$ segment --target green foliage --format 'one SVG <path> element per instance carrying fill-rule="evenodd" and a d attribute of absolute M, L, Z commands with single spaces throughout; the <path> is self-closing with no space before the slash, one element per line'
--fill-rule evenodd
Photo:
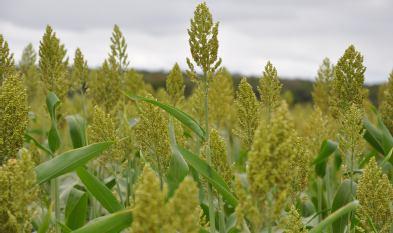
<path fill-rule="evenodd" d="M 380 107 L 381 115 L 385 124 L 392 133 L 393 133 L 393 70 L 390 74 L 385 90 L 383 92 L 383 99 Z"/>

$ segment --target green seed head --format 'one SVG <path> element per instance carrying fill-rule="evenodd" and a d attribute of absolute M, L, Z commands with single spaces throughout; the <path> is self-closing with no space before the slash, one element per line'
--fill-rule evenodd
<path fill-rule="evenodd" d="M 166 82 L 166 88 L 168 94 L 169 94 L 171 105 L 175 106 L 181 103 L 184 99 L 184 93 L 185 87 L 183 75 L 178 64 L 176 63 L 167 77 Z"/>
<path fill-rule="evenodd" d="M 4 163 L 10 158 L 15 158 L 18 151 L 23 145 L 23 137 L 28 125 L 28 113 L 27 94 L 21 77 L 17 75 L 11 75 L 6 78 L 0 88 L 0 161 L 0 165 Z"/>
<path fill-rule="evenodd" d="M 37 55 L 31 43 L 29 43 L 24 49 L 22 55 L 22 57 L 19 63 L 19 66 L 22 72 L 22 73 L 26 74 L 30 68 L 36 64 Z"/>
<path fill-rule="evenodd" d="M 87 81 L 88 77 L 88 69 L 87 62 L 84 58 L 83 54 L 79 48 L 75 51 L 74 62 L 72 72 L 72 86 L 74 91 L 80 91 L 83 87 Z"/>
<path fill-rule="evenodd" d="M 12 229 L 17 231 L 10 231 L 11 232 L 18 232 L 27 233 L 32 232 L 31 220 L 33 216 L 31 205 L 38 200 L 38 186 L 36 182 L 35 164 L 32 160 L 30 155 L 26 150 L 22 150 L 20 159 L 10 159 L 2 166 L 0 166 L 0 184 L 1 188 L 0 195 L 0 232 L 9 232 L 8 230 Z"/>
<path fill-rule="evenodd" d="M 253 91 L 251 86 L 244 77 L 240 83 L 238 88 L 237 95 L 235 102 L 236 110 L 236 116 L 237 120 L 236 125 L 234 132 L 241 140 L 244 147 L 248 149 L 250 148 L 254 136 L 254 132 L 258 125 L 259 117 L 259 103 Z"/>
<path fill-rule="evenodd" d="M 195 10 L 193 19 L 191 19 L 191 24 L 188 30 L 189 38 L 189 42 L 191 54 L 194 61 L 197 66 L 200 67 L 204 74 L 213 74 L 220 65 L 222 60 L 218 58 L 218 23 L 214 23 L 212 16 L 205 2 L 198 5 Z M 195 74 L 195 69 L 190 59 L 187 58 L 187 62 L 189 66 L 191 73 Z"/>
<path fill-rule="evenodd" d="M 286 218 L 283 222 L 284 233 L 307 233 L 308 231 L 304 225 L 302 221 L 302 219 L 295 206 L 291 206 L 290 210 L 287 217 Z"/>
<path fill-rule="evenodd" d="M 383 174 L 381 169 L 376 162 L 374 157 L 372 157 L 365 169 L 359 181 L 357 189 L 357 198 L 360 202 L 360 206 L 357 212 L 360 219 L 361 227 L 367 232 L 374 232 L 373 226 L 376 228 L 377 232 L 389 233 L 391 229 L 391 225 L 393 221 L 393 211 L 391 207 L 393 200 L 393 187 L 386 174 Z"/>
<path fill-rule="evenodd" d="M 312 94 L 313 100 L 315 105 L 325 114 L 329 112 L 329 101 L 331 89 L 332 79 L 333 81 L 334 70 L 333 66 L 330 61 L 329 58 L 325 58 L 319 68 L 314 87 Z"/>
<path fill-rule="evenodd" d="M 281 102 L 281 98 L 280 93 L 281 93 L 282 85 L 279 80 L 277 75 L 277 71 L 275 67 L 269 61 L 265 67 L 265 69 L 263 73 L 263 75 L 259 82 L 259 88 L 258 88 L 260 95 L 262 105 L 266 112 L 267 111 L 269 115 L 273 110 L 279 106 Z"/>
<path fill-rule="evenodd" d="M 367 96 L 367 91 L 363 88 L 364 80 L 364 73 L 366 69 L 363 65 L 363 56 L 357 51 L 353 45 L 349 46 L 344 54 L 339 60 L 336 65 L 334 71 L 334 77 L 332 83 L 331 97 L 330 102 L 332 115 L 336 118 L 339 117 L 339 113 L 347 111 L 353 104 L 359 108 L 363 108 L 364 101 Z"/>
<path fill-rule="evenodd" d="M 385 89 L 383 93 L 383 100 L 380 107 L 381 116 L 382 116 L 384 123 L 388 128 L 393 135 L 393 70 L 390 74 L 388 82 Z"/>
<path fill-rule="evenodd" d="M 4 79 L 10 75 L 15 72 L 15 64 L 13 54 L 11 53 L 10 52 L 7 41 L 4 38 L 2 34 L 0 34 L 0 84 L 2 83 Z"/>
<path fill-rule="evenodd" d="M 167 170 L 169 166 L 171 155 L 171 151 L 169 141 L 169 134 L 167 125 L 168 123 L 167 115 L 163 113 L 161 109 L 149 103 L 141 102 L 139 107 L 140 111 L 140 119 L 135 128 L 136 137 L 139 148 L 143 153 L 145 157 L 154 168 L 159 172 L 160 176 L 165 175 Z M 152 96 L 148 94 L 148 98 L 152 98 Z"/>
<path fill-rule="evenodd" d="M 168 215 L 165 206 L 165 193 L 160 188 L 160 183 L 158 178 L 154 172 L 149 166 L 150 165 L 145 165 L 135 193 L 135 204 L 133 207 L 133 222 L 131 228 L 133 232 L 143 233 L 158 232 L 167 224 L 166 220 Z"/>
<path fill-rule="evenodd" d="M 167 204 L 167 214 L 168 220 L 166 225 L 164 228 L 164 232 L 175 232 L 194 233 L 198 233 L 200 229 L 200 225 L 199 223 L 201 210 L 199 204 L 199 199 L 198 195 L 199 191 L 197 186 L 195 182 L 190 178 L 186 177 L 184 181 L 180 184 L 174 195 Z"/>
<path fill-rule="evenodd" d="M 65 98 L 70 86 L 70 80 L 67 80 L 67 71 L 68 59 L 65 58 L 66 54 L 66 50 L 63 45 L 57 37 L 56 34 L 49 25 L 46 28 L 45 34 L 40 42 L 39 55 L 40 58 L 39 63 L 39 69 L 41 73 L 41 80 L 44 85 L 47 92 L 54 92 L 62 101 Z"/>

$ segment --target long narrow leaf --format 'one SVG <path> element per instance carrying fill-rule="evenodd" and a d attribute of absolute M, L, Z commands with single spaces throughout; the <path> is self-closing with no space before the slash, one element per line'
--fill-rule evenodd
<path fill-rule="evenodd" d="M 336 211 L 354 200 L 354 196 L 356 195 L 356 187 L 357 189 L 356 183 L 348 179 L 345 179 L 339 187 L 334 197 L 331 209 L 332 209 L 332 212 Z M 333 231 L 337 233 L 343 233 L 350 217 L 349 213 L 344 215 L 342 215 L 333 222 Z"/>
<path fill-rule="evenodd" d="M 139 96 L 127 95 L 129 94 L 124 93 L 128 98 L 137 101 L 139 100 L 147 102 L 157 106 L 164 110 L 170 114 L 189 128 L 198 135 L 201 139 L 205 140 L 206 138 L 205 132 L 203 128 L 190 116 L 184 112 L 178 109 L 167 104 L 162 103 L 155 100 Z"/>
<path fill-rule="evenodd" d="M 350 203 L 349 203 L 336 211 L 330 215 L 322 221 L 309 231 L 309 233 L 320 233 L 335 221 L 344 215 L 346 215 L 352 211 L 353 211 L 359 206 L 359 202 L 356 200 Z"/>
<path fill-rule="evenodd" d="M 228 186 L 220 175 L 202 159 L 185 149 L 178 146 L 178 148 L 180 152 L 189 165 L 194 168 L 197 172 L 206 178 L 209 183 L 211 183 L 222 196 L 225 201 L 229 204 L 234 207 L 237 205 L 237 200 L 235 196 L 231 193 L 229 188 Z"/>
<path fill-rule="evenodd" d="M 338 145 L 336 142 L 330 140 L 326 140 L 322 143 L 320 151 L 313 163 L 315 164 L 315 170 L 318 176 L 323 177 L 325 176 L 326 171 L 326 167 L 327 161 L 330 155 L 334 153 L 337 149 Z"/>
<path fill-rule="evenodd" d="M 78 148 L 87 145 L 86 140 L 86 120 L 79 115 L 71 115 L 66 117 L 67 122 L 69 127 L 69 131 L 71 138 L 73 146 L 73 148 Z"/>
<path fill-rule="evenodd" d="M 75 170 L 77 168 L 84 165 L 90 160 L 96 157 L 113 144 L 112 142 L 103 142 L 99 143 L 93 144 L 80 148 L 68 151 L 61 154 L 50 160 L 38 165 L 35 169 L 37 176 L 37 182 L 40 184 L 62 175 Z"/>
<path fill-rule="evenodd" d="M 55 93 L 51 92 L 49 92 L 46 99 L 47 107 L 51 120 L 51 127 L 48 134 L 48 141 L 49 147 L 53 153 L 60 147 L 60 143 L 61 143 L 60 139 L 60 135 L 58 131 L 57 124 L 56 108 L 59 106 L 60 102 L 59 98 L 57 97 Z"/>
<path fill-rule="evenodd" d="M 85 224 L 86 220 L 88 203 L 88 197 L 86 193 L 75 188 L 73 188 L 70 192 L 68 196 L 65 212 L 66 221 L 66 225 L 71 229 L 76 229 L 81 227 Z"/>
<path fill-rule="evenodd" d="M 124 208 L 122 206 L 114 196 L 109 188 L 97 178 L 93 175 L 88 172 L 85 168 L 81 167 L 77 169 L 77 174 L 80 179 L 85 186 L 89 193 L 95 197 L 101 204 L 103 207 L 111 213 L 112 213 L 120 210 Z"/>
<path fill-rule="evenodd" d="M 74 231 L 71 233 L 108 233 L 113 232 L 120 231 L 130 226 L 132 222 L 132 213 L 130 209 L 129 209 L 118 212 L 102 217 L 96 219 L 86 225 L 85 226 Z"/>

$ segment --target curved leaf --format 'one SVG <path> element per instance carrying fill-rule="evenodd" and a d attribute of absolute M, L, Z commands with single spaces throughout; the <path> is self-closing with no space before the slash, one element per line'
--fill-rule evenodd
<path fill-rule="evenodd" d="M 120 210 L 124 208 L 122 206 L 114 196 L 109 188 L 97 178 L 93 175 L 88 172 L 84 167 L 81 167 L 77 169 L 77 174 L 81 181 L 85 186 L 89 193 L 90 193 L 100 202 L 103 207 L 111 213 L 112 213 Z"/>
<path fill-rule="evenodd" d="M 356 190 L 357 186 L 356 183 L 348 179 L 347 179 L 342 182 L 337 191 L 333 200 L 332 206 L 331 208 L 332 212 L 338 210 L 347 204 L 353 201 L 356 194 Z M 350 216 L 349 213 L 348 214 L 344 214 L 342 215 L 333 222 L 333 231 L 336 233 L 340 233 L 344 232 Z"/>
<path fill-rule="evenodd" d="M 61 143 L 60 139 L 60 135 L 57 128 L 56 108 L 59 106 L 60 102 L 59 98 L 57 97 L 55 93 L 51 92 L 50 91 L 46 98 L 47 107 L 51 120 L 51 127 L 48 133 L 48 141 L 49 147 L 53 153 L 60 147 L 60 143 Z"/>
<path fill-rule="evenodd" d="M 178 109 L 167 104 L 162 103 L 155 100 L 139 96 L 127 95 L 129 94 L 124 93 L 128 98 L 137 101 L 139 100 L 147 102 L 157 106 L 164 110 L 170 114 L 185 125 L 186 126 L 196 133 L 202 140 L 206 140 L 206 135 L 204 129 L 190 116 L 184 112 Z"/>
<path fill-rule="evenodd" d="M 68 151 L 61 154 L 50 160 L 38 165 L 35 169 L 37 176 L 37 182 L 40 184 L 67 173 L 72 171 L 79 167 L 84 165 L 90 160 L 96 157 L 103 151 L 109 147 L 114 143 L 112 142 L 102 142 L 93 144 L 80 148 Z"/>
<path fill-rule="evenodd" d="M 112 214 L 95 219 L 83 227 L 76 230 L 71 233 L 105 233 L 118 232 L 130 226 L 132 222 L 132 213 L 130 209 L 120 211 Z"/>
<path fill-rule="evenodd" d="M 320 151 L 313 163 L 315 164 L 315 170 L 318 176 L 323 177 L 325 176 L 326 171 L 326 167 L 327 161 L 330 155 L 334 153 L 337 149 L 338 145 L 336 142 L 330 140 L 326 140 L 322 143 Z"/>
<path fill-rule="evenodd" d="M 322 221 L 309 231 L 309 233 L 318 233 L 323 232 L 324 229 L 335 221 L 343 216 L 347 215 L 351 212 L 353 211 L 360 205 L 358 201 L 356 200 L 354 201 L 349 203 L 339 209 L 330 215 Z M 332 231 L 336 233 L 336 231 L 334 230 Z"/>
<path fill-rule="evenodd" d="M 178 149 L 175 134 L 173 122 L 172 118 L 170 118 L 169 127 L 170 144 L 171 144 L 172 155 L 170 165 L 168 170 L 167 179 L 168 186 L 169 190 L 168 193 L 168 197 L 171 197 L 179 185 L 187 175 L 189 170 L 189 168 L 186 162 L 181 154 Z"/>
<path fill-rule="evenodd" d="M 88 197 L 86 193 L 75 188 L 72 188 L 68 196 L 67 202 L 65 210 L 66 225 L 71 229 L 76 229 L 83 226 L 84 225 L 86 221 L 88 202 Z"/>
<path fill-rule="evenodd" d="M 67 121 L 69 127 L 69 131 L 71 138 L 73 146 L 73 148 L 77 148 L 82 147 L 86 145 L 86 120 L 79 115 L 71 115 L 66 117 L 66 121 Z"/>
<path fill-rule="evenodd" d="M 178 148 L 180 152 L 189 165 L 194 168 L 197 172 L 206 178 L 209 183 L 211 183 L 222 196 L 224 200 L 225 201 L 230 205 L 234 207 L 236 207 L 237 203 L 237 200 L 235 196 L 231 193 L 229 188 L 228 186 L 220 175 L 203 160 L 201 159 L 197 156 L 185 149 L 178 146 Z"/>

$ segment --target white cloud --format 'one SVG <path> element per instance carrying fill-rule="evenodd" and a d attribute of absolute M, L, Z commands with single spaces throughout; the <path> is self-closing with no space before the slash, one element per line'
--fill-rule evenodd
<path fill-rule="evenodd" d="M 231 0 L 207 1 L 215 18 L 220 21 L 220 54 L 226 67 L 231 71 L 250 75 L 260 74 L 268 59 L 277 66 L 280 75 L 284 77 L 300 77 L 312 79 L 315 75 L 318 66 L 324 57 L 329 57 L 334 63 L 352 42 L 364 55 L 366 68 L 366 83 L 384 81 L 393 67 L 393 33 L 391 29 L 393 2 L 386 0 L 354 0 L 342 1 L 337 0 L 325 1 L 303 0 L 258 1 L 252 0 L 239 1 Z M 118 23 L 127 39 L 129 56 L 132 67 L 153 70 L 163 69 L 168 71 L 176 61 L 185 69 L 185 58 L 189 55 L 186 29 L 197 1 L 172 0 L 163 2 L 150 0 L 125 1 L 119 0 L 98 2 L 90 0 L 80 1 L 72 0 L 63 2 L 44 0 L 33 1 L 23 0 L 6 0 L 4 8 L 0 9 L 0 32 L 4 34 L 18 60 L 22 50 L 31 41 L 37 49 L 46 24 L 51 24 L 66 47 L 71 58 L 76 47 L 80 47 L 88 60 L 89 65 L 96 66 L 101 64 L 109 51 L 109 40 L 113 24 Z"/>

